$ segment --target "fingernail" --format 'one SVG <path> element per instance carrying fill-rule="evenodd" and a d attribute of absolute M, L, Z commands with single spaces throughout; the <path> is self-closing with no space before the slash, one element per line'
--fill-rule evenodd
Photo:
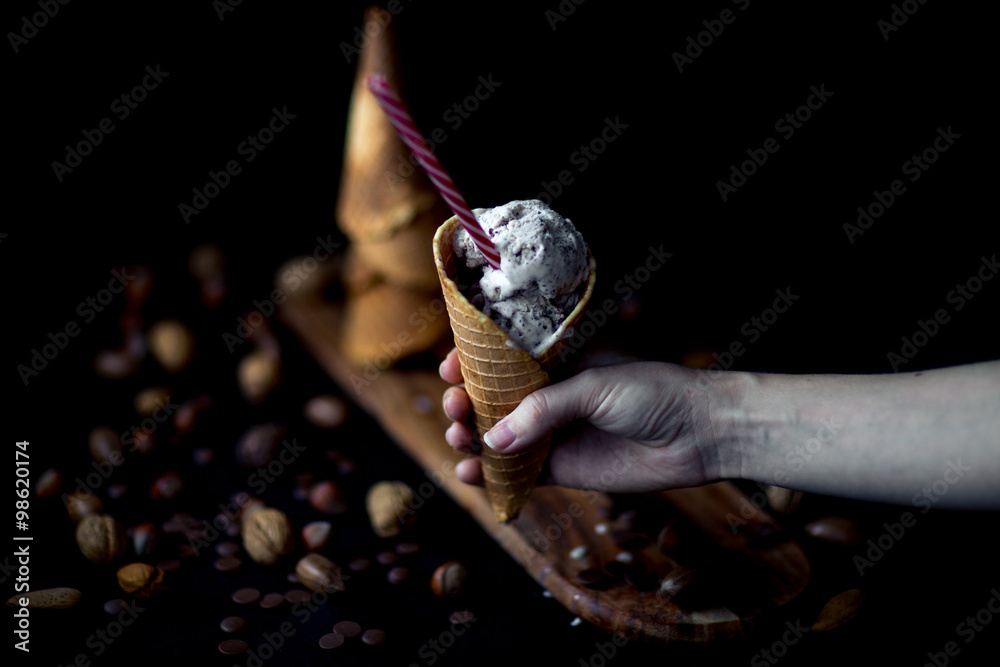
<path fill-rule="evenodd" d="M 452 401 L 452 395 L 450 391 L 445 391 L 443 398 L 443 403 L 442 405 L 444 413 L 450 418 L 452 413 L 450 409 L 449 410 L 449 405 Z"/>
<path fill-rule="evenodd" d="M 489 447 L 496 451 L 501 451 L 511 445 L 514 441 L 516 437 L 513 431 L 507 426 L 506 422 L 500 422 L 484 435 L 484 440 Z"/>

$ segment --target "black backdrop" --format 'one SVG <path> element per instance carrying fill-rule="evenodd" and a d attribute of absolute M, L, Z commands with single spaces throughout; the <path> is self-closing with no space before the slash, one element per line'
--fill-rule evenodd
<path fill-rule="evenodd" d="M 402 1 L 392 22 L 399 36 L 406 93 L 426 134 L 439 127 L 448 138 L 435 149 L 473 207 L 553 192 L 561 171 L 569 174 L 553 204 L 583 231 L 600 263 L 599 297 L 615 297 L 618 280 L 634 274 L 653 246 L 674 254 L 630 299 L 633 317 L 602 328 L 600 339 L 672 362 L 694 349 L 725 351 L 734 340 L 748 344 L 734 368 L 778 372 L 906 372 L 995 358 L 1000 281 L 987 282 L 960 310 L 951 294 L 999 250 L 991 190 L 996 146 L 990 108 L 991 17 L 937 3 L 872 3 L 862 9 L 827 3 L 691 3 L 671 8 L 549 1 L 514 8 Z M 54 465 L 86 464 L 85 435 L 97 421 L 128 423 L 127 388 L 95 379 L 90 366 L 96 350 L 115 345 L 119 301 L 87 323 L 76 306 L 106 286 L 113 268 L 142 262 L 156 268 L 157 287 L 150 316 L 179 315 L 216 337 L 270 289 L 274 270 L 288 257 L 313 250 L 318 236 L 340 240 L 333 214 L 355 58 L 349 51 L 365 27 L 361 3 L 267 3 L 248 0 L 220 14 L 221 3 L 52 3 L 44 19 L 40 3 L 16 1 L 5 6 L 8 162 L 0 254 L 4 274 L 5 438 L 32 440 L 32 474 Z M 899 655 L 914 665 L 954 637 L 955 623 L 982 607 L 992 587 L 984 541 L 996 527 L 996 515 L 931 514 L 923 531 L 884 568 L 881 604 L 841 641 L 809 644 L 810 659 L 835 649 L 865 664 Z M 555 636 L 566 665 L 590 656 L 601 635 L 574 634 L 551 607 L 525 612 L 507 599 L 473 649 L 457 647 L 446 659 L 512 659 L 516 636 Z M 32 581 L 62 586 L 58 570 L 70 558 L 71 578 L 92 575 L 76 555 L 60 507 L 42 507 Z M 185 265 L 191 247 L 212 240 L 226 249 L 232 288 L 224 308 L 210 315 L 200 310 Z M 167 660 L 210 660 L 218 634 L 214 615 L 194 634 L 190 625 L 142 626 L 140 641 Z M 484 565 L 491 577 L 516 577 L 524 595 L 539 603 L 536 587 L 485 538 L 459 550 L 444 528 L 427 531 Z M 82 332 L 26 386 L 16 368 L 72 320 Z M 188 225 L 177 208 L 233 158 L 244 168 Z M 940 308 L 951 318 L 907 363 L 893 367 L 888 356 Z M 844 228 L 898 178 L 907 189 L 852 243 Z M 287 128 L 249 163 L 239 144 L 267 124 L 276 108 L 294 115 Z M 770 306 L 779 288 L 799 296 L 792 309 L 751 343 L 745 324 Z M 52 167 L 107 117 L 115 128 L 68 174 Z M 300 355 L 289 403 L 329 385 L 291 341 L 288 353 Z M 724 199 L 718 185 L 772 138 L 779 148 Z M 224 385 L 233 360 L 221 343 L 200 353 L 206 385 Z M 149 67 L 169 74 L 125 118 L 115 99 L 143 81 Z M 915 182 L 903 164 L 932 145 L 940 131 L 957 138 Z M 416 594 L 400 617 L 418 620 L 397 661 L 419 662 L 412 639 L 432 634 L 419 620 L 428 603 Z M 474 94 L 482 77 L 497 86 L 461 123 L 448 110 Z M 413 465 L 396 454 L 370 463 L 369 476 L 385 466 L 419 480 Z M 32 637 L 38 646 L 58 642 L 57 620 L 40 616 Z M 816 108 L 793 134 L 779 121 L 811 99 Z M 621 133 L 596 156 L 580 157 L 610 122 Z M 441 515 L 477 532 L 445 498 L 437 498 Z M 997 636 L 995 624 L 965 648 L 965 657 Z M 241 429 L 231 424 L 219 432 L 225 452 Z M 365 439 L 386 440 L 358 416 Z M 197 618 L 201 603 L 191 598 L 179 606 Z M 900 508 L 874 508 L 875 518 L 899 516 Z M 247 421 L 262 416 L 234 403 Z M 912 622 L 922 634 L 903 641 Z M 217 586 L 205 570 L 198 585 Z"/>

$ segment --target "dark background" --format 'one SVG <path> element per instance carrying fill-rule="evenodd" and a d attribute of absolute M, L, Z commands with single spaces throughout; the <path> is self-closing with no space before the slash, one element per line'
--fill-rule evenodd
<path fill-rule="evenodd" d="M 449 139 L 435 149 L 473 207 L 533 197 L 567 169 L 574 178 L 552 205 L 581 228 L 600 264 L 599 297 L 615 297 L 614 284 L 642 264 L 651 245 L 674 255 L 629 302 L 631 316 L 601 329 L 600 339 L 667 362 L 697 349 L 723 351 L 786 287 L 801 299 L 734 363 L 734 368 L 775 372 L 891 373 L 888 355 L 941 307 L 952 317 L 902 370 L 911 371 L 996 358 L 1000 283 L 990 282 L 959 312 L 945 298 L 1000 247 L 992 206 L 996 132 L 988 113 L 992 79 L 991 18 L 936 2 L 924 5 L 885 41 L 877 23 L 894 11 L 888 2 L 850 9 L 827 3 L 697 3 L 657 9 L 589 0 L 553 28 L 545 11 L 559 11 L 554 0 L 518 8 L 404 1 L 394 23 L 403 56 L 404 91 L 425 134 L 441 126 Z M 354 63 L 341 52 L 364 26 L 361 3 L 270 3 L 247 0 L 220 19 L 211 3 L 69 3 L 14 52 L 7 43 L 7 174 L 0 257 L 4 280 L 5 438 L 31 440 L 34 475 L 51 466 L 87 470 L 86 435 L 96 423 L 131 424 L 129 398 L 142 386 L 99 381 L 90 369 L 95 351 L 117 345 L 117 319 L 125 305 L 116 300 L 26 387 L 15 370 L 77 314 L 77 304 L 107 286 L 111 269 L 141 262 L 157 272 L 147 317 L 179 316 L 213 342 L 270 289 L 276 267 L 293 255 L 312 252 L 317 236 L 339 238 L 334 213 Z M 958 621 L 980 609 L 999 582 L 990 545 L 996 514 L 932 512 L 863 579 L 871 601 L 856 623 L 793 648 L 783 663 L 829 658 L 867 664 L 919 664 L 950 639 L 964 647 L 955 664 L 974 664 L 999 637 L 996 622 L 967 646 L 953 632 Z M 553 664 L 575 664 L 608 637 L 588 627 L 569 628 L 570 615 L 550 599 L 441 493 L 416 570 L 425 577 L 446 554 L 480 566 L 482 588 L 469 604 L 480 616 L 475 642 L 458 643 L 442 662 L 498 664 L 540 655 Z M 212 664 L 227 592 L 204 559 L 186 574 L 188 584 L 125 636 L 116 650 L 148 650 L 148 662 Z M 333 611 L 382 625 L 397 639 L 380 653 L 340 653 L 359 664 L 420 662 L 417 647 L 446 627 L 447 610 L 415 586 L 397 598 L 357 595 Z M 227 456 L 247 423 L 290 415 L 305 439 L 330 437 L 309 430 L 293 407 L 331 385 L 291 338 L 279 330 L 294 379 L 278 398 L 255 412 L 233 397 L 211 440 Z M 61 506 L 39 503 L 31 581 L 51 587 L 94 577 L 91 592 L 102 601 L 113 594 L 77 554 Z M 357 410 L 348 441 L 337 443 L 359 460 L 358 478 L 343 481 L 351 499 L 360 502 L 368 481 L 391 474 L 419 483 L 421 473 Z M 296 115 L 288 127 L 187 226 L 177 209 L 237 154 L 238 144 L 267 124 L 275 106 Z M 185 266 L 192 247 L 213 240 L 227 251 L 231 291 L 219 310 L 205 312 Z M 105 618 L 91 609 L 70 614 L 73 624 L 39 614 L 31 637 L 38 650 L 65 642 L 54 661 L 70 659 Z M 187 510 L 223 501 L 245 474 L 220 465 L 205 472 L 175 451 L 167 462 L 192 474 Z M 179 391 L 232 390 L 233 355 L 220 342 L 198 349 L 200 374 L 178 378 Z M 896 178 L 906 181 L 907 191 L 852 245 L 841 227 Z M 770 136 L 781 148 L 724 203 L 715 185 Z M 50 166 L 108 116 L 117 128 L 60 183 Z M 914 184 L 902 172 L 902 164 L 931 144 L 940 126 L 962 137 Z M 671 57 L 728 7 L 736 19 L 680 73 Z M 157 65 L 170 74 L 125 120 L 115 117 L 110 104 Z M 775 123 L 822 85 L 834 95 L 789 139 L 775 131 Z M 628 129 L 581 173 L 571 155 L 600 134 L 607 118 L 618 118 Z M 815 499 L 813 508 L 852 513 L 874 529 L 907 509 Z M 502 83 L 457 129 L 442 114 L 474 92 L 481 75 Z M 340 548 L 349 555 L 378 548 L 361 525 L 344 521 Z M 39 5 L 20 1 L 5 5 L 3 32 L 18 31 Z M 267 662 L 280 665 L 313 653 L 321 621 L 310 626 L 308 641 Z M 618 663 L 659 657 L 657 652 L 630 645 Z M 743 663 L 772 640 L 767 634 L 732 660 Z M 122 522 L 140 520 L 140 507 L 122 503 Z M 521 645 L 545 640 L 551 647 L 530 654 Z M 147 364 L 143 382 L 167 381 Z"/>

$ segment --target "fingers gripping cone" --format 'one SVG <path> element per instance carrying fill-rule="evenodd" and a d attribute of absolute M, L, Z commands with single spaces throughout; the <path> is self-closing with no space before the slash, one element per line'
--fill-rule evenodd
<path fill-rule="evenodd" d="M 505 416 L 515 409 L 528 394 L 549 384 L 548 371 L 558 358 L 558 340 L 535 358 L 515 345 L 495 323 L 467 300 L 454 281 L 456 270 L 452 247 L 452 238 L 459 225 L 458 217 L 452 217 L 437 230 L 433 245 L 435 263 L 449 315 L 467 392 L 472 404 L 476 428 L 481 437 Z M 517 517 L 534 487 L 549 451 L 550 442 L 546 441 L 522 453 L 506 455 L 495 452 L 487 446 L 482 447 L 482 464 L 486 490 L 498 520 L 504 524 Z M 560 329 L 565 332 L 578 322 L 592 294 L 596 278 L 596 264 L 591 256 L 589 279 L 581 299 Z"/>

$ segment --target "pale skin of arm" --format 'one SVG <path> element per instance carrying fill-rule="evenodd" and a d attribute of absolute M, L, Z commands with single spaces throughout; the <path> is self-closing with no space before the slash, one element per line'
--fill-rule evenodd
<path fill-rule="evenodd" d="M 513 453 L 535 445 L 546 432 L 571 424 L 571 432 L 557 431 L 549 461 L 548 483 L 617 492 L 641 492 L 699 485 L 725 479 L 741 479 L 841 497 L 906 505 L 932 500 L 936 508 L 1000 510 L 1000 360 L 910 373 L 877 375 L 796 375 L 701 371 L 660 362 L 636 361 L 621 363 L 606 359 L 566 380 L 535 392 L 485 437 L 497 451 Z M 466 424 L 471 408 L 463 388 L 456 385 L 444 393 L 445 412 L 454 422 L 445 434 L 451 447 L 470 453 L 473 436 Z M 471 457 L 456 468 L 458 479 L 471 484 L 483 483 L 478 457 Z M 454 349 L 440 366 L 441 377 L 452 384 L 462 383 L 459 364 Z"/>

